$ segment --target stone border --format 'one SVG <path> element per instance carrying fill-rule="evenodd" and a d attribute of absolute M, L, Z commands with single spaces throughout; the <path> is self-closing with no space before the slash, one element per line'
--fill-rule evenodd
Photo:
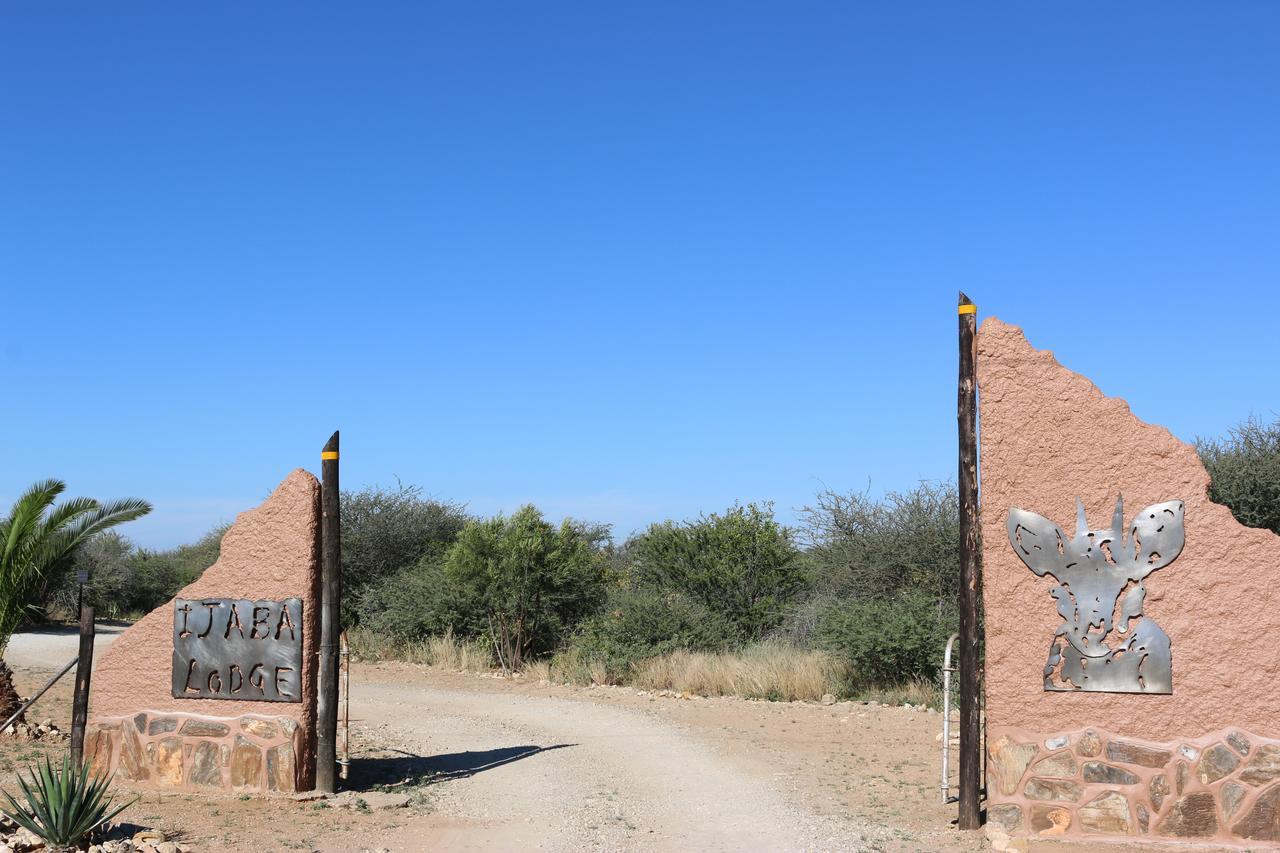
<path fill-rule="evenodd" d="M 993 727 L 988 748 L 988 823 L 1010 834 L 1033 837 L 1144 839 L 1155 841 L 1186 840 L 1280 848 L 1280 742 L 1233 728 L 1198 737 L 1160 743 L 1120 737 L 1097 728 L 1039 735 L 1007 727 Z"/>
<path fill-rule="evenodd" d="M 303 754 L 304 732 L 292 717 L 250 715 L 226 718 L 167 712 L 141 712 L 132 716 L 95 719 L 86 732 L 85 759 L 96 773 L 115 771 L 117 777 L 141 785 L 253 791 L 293 792 L 303 789 L 306 768 L 299 765 L 297 757 Z"/>

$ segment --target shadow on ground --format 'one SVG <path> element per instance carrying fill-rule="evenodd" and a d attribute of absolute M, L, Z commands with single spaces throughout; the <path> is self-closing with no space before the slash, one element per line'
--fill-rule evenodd
<path fill-rule="evenodd" d="M 465 778 L 549 751 L 577 746 L 569 743 L 547 746 L 525 745 L 478 751 L 471 751 L 430 756 L 422 756 L 398 750 L 383 750 L 380 756 L 352 757 L 350 767 L 350 776 L 342 786 L 346 790 L 360 791 L 382 786 L 435 784 L 455 779 Z"/>

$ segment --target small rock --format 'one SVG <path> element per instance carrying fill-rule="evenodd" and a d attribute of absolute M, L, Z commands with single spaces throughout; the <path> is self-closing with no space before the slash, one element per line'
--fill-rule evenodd
<path fill-rule="evenodd" d="M 1227 742 L 1242 755 L 1247 755 L 1251 748 L 1251 742 L 1246 736 L 1237 731 L 1234 731 L 1227 736 Z"/>
<path fill-rule="evenodd" d="M 826 693 L 821 696 L 820 703 L 825 706 L 833 705 L 837 702 L 834 694 Z"/>
<path fill-rule="evenodd" d="M 1046 739 L 1044 743 L 1046 749 L 1051 751 L 1061 749 L 1067 745 L 1069 738 L 1064 735 L 1057 737 Z"/>
<path fill-rule="evenodd" d="M 178 853 L 178 847 L 176 843 L 168 841 L 156 845 L 156 853 Z"/>

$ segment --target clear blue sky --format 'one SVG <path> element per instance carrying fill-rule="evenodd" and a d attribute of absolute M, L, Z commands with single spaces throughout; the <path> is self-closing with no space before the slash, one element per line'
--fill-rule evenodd
<path fill-rule="evenodd" d="M 333 428 L 342 429 L 344 486 L 404 481 L 487 514 L 533 500 L 549 513 L 612 522 L 619 533 L 748 500 L 773 500 L 786 519 L 821 486 L 878 492 L 954 475 L 955 291 L 1011 322 L 1147 418 L 1190 440 L 1276 410 L 1280 251 L 1280 5 L 1271 2 L 1090 4 L 701 4 L 495 3 L 43 4 L 5 0 L 0 27 L 0 364 L 3 368 L 0 498 L 6 505 L 35 478 L 64 477 L 75 494 L 148 497 L 157 511 L 126 531 L 145 546 L 172 546 L 256 503 L 294 466 L 318 470 L 318 450 Z"/>

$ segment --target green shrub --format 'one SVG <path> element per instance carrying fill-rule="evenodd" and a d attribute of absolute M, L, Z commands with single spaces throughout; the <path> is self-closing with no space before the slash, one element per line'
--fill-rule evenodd
<path fill-rule="evenodd" d="M 60 769 L 55 769 L 46 755 L 42 764 L 29 769 L 29 781 L 19 774 L 18 780 L 27 802 L 22 806 L 6 791 L 3 795 L 9 806 L 2 812 L 21 827 L 33 833 L 55 848 L 64 848 L 78 845 L 94 831 L 118 815 L 136 799 L 112 809 L 112 799 L 107 796 L 109 782 L 105 777 L 89 778 L 90 768 L 86 762 L 78 773 L 71 766 L 70 755 L 65 754 Z"/>
<path fill-rule="evenodd" d="M 342 493 L 341 514 L 341 566 L 344 597 L 342 618 L 344 625 L 358 624 L 363 612 L 356 605 L 366 590 L 383 583 L 400 572 L 425 562 L 440 561 L 469 519 L 462 506 L 423 497 L 419 487 L 398 484 L 394 489 L 375 486 Z"/>
<path fill-rule="evenodd" d="M 801 589 L 805 575 L 790 530 L 775 522 L 770 504 L 733 507 L 722 515 L 708 514 L 693 522 L 678 524 L 670 521 L 654 525 L 628 542 L 625 549 L 637 585 L 677 591 L 702 604 L 707 610 L 722 617 L 734 640 L 744 642 L 761 638 L 782 620 L 787 605 Z"/>
<path fill-rule="evenodd" d="M 1269 424 L 1251 418 L 1229 431 L 1227 439 L 1217 440 L 1197 439 L 1197 450 L 1211 478 L 1209 497 L 1213 501 L 1227 506 L 1240 523 L 1253 527 L 1266 528 L 1280 535 L 1280 418 Z"/>
<path fill-rule="evenodd" d="M 918 593 L 905 593 L 895 598 L 847 602 L 833 606 L 819 620 L 817 635 L 819 644 L 851 666 L 854 683 L 860 687 L 897 684 L 914 679 L 934 680 L 939 673 L 942 655 L 949 632 L 948 623 L 939 613 L 938 604 L 929 596 Z"/>
<path fill-rule="evenodd" d="M 585 621 L 570 643 L 570 648 L 586 661 L 603 665 L 607 680 L 614 684 L 629 677 L 633 664 L 677 650 L 718 651 L 727 647 L 735 631 L 724 617 L 678 591 L 643 587 L 613 589 L 601 612 Z M 561 665 L 570 666 L 567 658 Z"/>
<path fill-rule="evenodd" d="M 442 572 L 473 632 L 484 628 L 497 647 L 502 665 L 516 670 L 528 659 L 553 651 L 583 618 L 595 611 L 605 596 L 605 561 L 598 548 L 599 529 L 565 521 L 557 528 L 545 521 L 535 506 L 524 506 L 509 518 L 500 515 L 485 521 L 471 521 L 463 529 L 444 560 Z"/>
<path fill-rule="evenodd" d="M 842 494 L 828 489 L 818 494 L 814 505 L 802 510 L 803 530 L 809 545 L 807 552 L 808 588 L 813 596 L 832 596 L 861 600 L 892 597 L 902 592 L 927 594 L 940 602 L 954 602 L 958 597 L 959 526 L 958 497 L 955 484 L 923 482 L 907 492 L 890 492 L 877 501 L 865 493 Z"/>
<path fill-rule="evenodd" d="M 474 596 L 469 596 L 444 573 L 441 559 L 428 557 L 358 591 L 347 600 L 356 602 L 350 606 L 357 627 L 367 628 L 374 633 L 399 641 L 414 641 L 442 635 L 450 629 L 462 637 L 487 636 L 487 627 L 482 616 L 476 612 Z"/>

